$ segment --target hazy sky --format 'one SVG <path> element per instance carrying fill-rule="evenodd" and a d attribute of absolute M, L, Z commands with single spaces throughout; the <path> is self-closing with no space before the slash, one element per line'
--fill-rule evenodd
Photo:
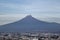
<path fill-rule="evenodd" d="M 11 22 L 13 22 L 22 18 L 25 16 L 30 14 L 40 20 L 44 20 L 47 21 L 60 23 L 60 0 L 0 0 L 0 25 Z"/>

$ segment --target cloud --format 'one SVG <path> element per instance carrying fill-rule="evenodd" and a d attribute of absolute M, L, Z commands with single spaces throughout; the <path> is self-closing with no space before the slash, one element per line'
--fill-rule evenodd
<path fill-rule="evenodd" d="M 42 0 L 25 0 L 25 2 L 21 0 L 19 1 L 19 0 L 14 0 L 14 2 L 11 0 L 10 2 L 8 1 L 7 2 L 6 1 L 1 3 L 0 3 L 1 6 L 0 6 L 1 9 L 3 9 L 0 12 L 5 12 L 5 13 L 40 13 L 40 12 L 49 12 L 50 13 L 50 12 L 54 12 L 55 13 L 55 12 L 59 12 L 60 13 L 59 9 L 60 10 L 60 3 L 59 2 L 53 1 L 51 0 L 51 1 L 44 1 L 44 0 L 43 1 Z M 16 2 L 16 1 L 18 1 Z M 19 2 L 17 3 L 17 2 Z M 8 2 L 9 2 L 9 3 Z M 19 3 L 20 2 L 20 3 Z"/>
<path fill-rule="evenodd" d="M 2 25 L 14 22 L 20 20 L 26 16 L 28 14 L 3 14 L 5 15 L 0 15 L 0 25 Z"/>
<path fill-rule="evenodd" d="M 40 17 L 42 18 L 38 18 L 36 19 L 48 22 L 52 22 L 59 23 L 60 25 L 60 18 L 56 17 Z"/>
<path fill-rule="evenodd" d="M 21 20 L 23 18 L 28 14 L 11 14 L 13 15 L 9 14 L 4 14 L 6 15 L 0 15 L 0 25 L 4 25 L 10 23 Z M 45 21 L 48 22 L 53 22 L 60 23 L 60 18 L 58 17 L 52 17 L 48 16 L 50 17 L 41 15 L 39 17 L 34 15 L 31 15 L 34 17 L 38 19 L 39 20 Z"/>
<path fill-rule="evenodd" d="M 51 21 L 60 22 L 59 19 L 60 21 L 60 1 L 58 0 L 0 0 L 0 24 L 1 24 L 5 23 L 3 24 L 12 22 L 16 21 L 21 18 L 24 17 L 25 14 L 30 14 L 39 19 L 40 20 L 41 19 L 49 21 Z M 51 18 L 50 19 L 50 17 L 51 17 Z M 55 18 L 54 19 L 54 17 L 55 17 Z M 5 18 L 6 18 L 6 19 L 5 20 Z M 46 18 L 47 19 L 45 19 L 45 18 Z M 57 18 L 57 19 L 56 20 L 56 18 Z"/>

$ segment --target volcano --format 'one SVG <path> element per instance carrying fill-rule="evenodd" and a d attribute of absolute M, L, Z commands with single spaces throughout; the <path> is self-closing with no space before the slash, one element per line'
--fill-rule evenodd
<path fill-rule="evenodd" d="M 15 22 L 4 25 L 0 26 L 0 32 L 34 32 L 38 31 L 43 32 L 60 32 L 60 24 L 56 23 L 51 23 L 39 20 L 35 18 L 30 15 L 27 16 L 20 20 Z"/>

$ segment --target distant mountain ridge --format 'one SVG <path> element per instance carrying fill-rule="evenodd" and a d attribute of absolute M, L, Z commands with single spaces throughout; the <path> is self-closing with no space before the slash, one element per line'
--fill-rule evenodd
<path fill-rule="evenodd" d="M 46 22 L 39 20 L 38 20 L 30 15 L 29 15 L 24 18 L 20 20 L 13 23 L 8 24 L 0 26 L 0 32 L 32 32 L 33 31 L 34 32 L 38 31 L 43 32 L 60 32 L 60 24 L 56 23 L 52 23 Z"/>

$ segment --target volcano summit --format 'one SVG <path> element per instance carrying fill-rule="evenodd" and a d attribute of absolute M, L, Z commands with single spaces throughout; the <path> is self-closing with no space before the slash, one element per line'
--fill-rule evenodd
<path fill-rule="evenodd" d="M 13 23 L 8 24 L 0 26 L 0 32 L 34 32 L 38 31 L 43 32 L 60 32 L 60 24 L 56 23 L 51 23 L 42 21 L 35 18 L 30 15 L 27 16 L 20 20 Z"/>

